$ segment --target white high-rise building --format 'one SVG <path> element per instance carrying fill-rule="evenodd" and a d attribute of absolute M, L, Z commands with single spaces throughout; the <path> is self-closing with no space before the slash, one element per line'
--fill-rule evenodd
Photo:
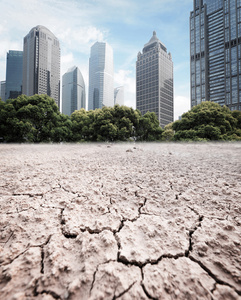
<path fill-rule="evenodd" d="M 70 69 L 63 75 L 62 80 L 62 113 L 70 116 L 75 110 L 79 110 L 82 108 L 86 108 L 86 102 L 85 85 L 83 77 L 78 67 L 74 67 Z"/>
<path fill-rule="evenodd" d="M 43 26 L 35 26 L 24 39 L 23 69 L 23 94 L 30 96 L 37 94 L 46 94 L 54 99 L 57 105 L 60 106 L 60 48 L 58 39 L 46 28 Z"/>
<path fill-rule="evenodd" d="M 91 48 L 91 53 L 89 61 L 89 92 L 88 109 L 90 110 L 98 108 L 102 108 L 104 106 L 110 107 L 114 106 L 114 76 L 113 55 L 113 51 L 112 47 L 108 44 L 103 42 L 96 42 Z"/>
<path fill-rule="evenodd" d="M 148 43 L 144 45 L 143 51 L 138 53 L 136 65 L 136 108 L 143 114 L 150 112 L 155 112 L 162 127 L 164 127 L 173 121 L 173 63 L 171 54 L 167 52 L 167 49 L 163 43 L 158 39 L 155 30 L 152 37 Z"/>

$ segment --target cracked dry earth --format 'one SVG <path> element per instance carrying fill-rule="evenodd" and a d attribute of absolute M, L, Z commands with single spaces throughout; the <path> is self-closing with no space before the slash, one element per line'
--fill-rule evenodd
<path fill-rule="evenodd" d="M 40 145 L 0 145 L 0 300 L 61 299 L 105 299 L 144 299 L 191 299 L 230 300 L 241 299 L 241 143 L 233 144 L 132 144 Z"/>

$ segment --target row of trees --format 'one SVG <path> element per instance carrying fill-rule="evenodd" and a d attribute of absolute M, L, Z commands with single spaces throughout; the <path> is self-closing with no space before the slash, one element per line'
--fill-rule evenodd
<path fill-rule="evenodd" d="M 3 142 L 15 142 L 20 143 L 27 142 L 31 143 L 50 142 L 78 142 L 89 141 L 93 142 L 98 141 L 126 141 L 130 140 L 147 141 L 156 141 L 161 140 L 163 131 L 155 114 L 149 112 L 142 116 L 139 111 L 125 106 L 116 106 L 112 108 L 106 107 L 99 109 L 88 111 L 82 109 L 73 113 L 70 117 L 60 113 L 58 108 L 53 99 L 45 95 L 37 95 L 29 97 L 22 95 L 15 99 L 11 99 L 6 102 L 0 101 L 0 137 Z"/>
<path fill-rule="evenodd" d="M 112 108 L 106 107 L 99 109 L 88 111 L 82 109 L 73 113 L 70 117 L 60 113 L 58 108 L 53 99 L 45 95 L 37 95 L 29 97 L 22 95 L 15 99 L 9 99 L 6 103 L 0 100 L 0 141 L 5 142 L 23 143 L 24 142 L 34 143 L 53 142 L 82 142 L 86 141 L 90 142 L 101 141 L 127 141 L 131 140 L 140 141 L 202 141 L 215 140 L 228 141 L 241 140 L 241 111 L 235 111 L 231 112 L 227 107 L 211 102 L 204 102 L 194 107 L 188 112 L 182 115 L 182 119 L 168 125 L 163 129 L 159 126 L 159 122 L 155 114 L 149 112 L 142 116 L 139 110 L 135 110 L 129 107 L 116 105 Z"/>
<path fill-rule="evenodd" d="M 189 112 L 183 114 L 181 121 L 176 121 L 168 128 L 170 134 L 170 128 L 173 134 L 172 139 L 176 141 L 207 141 L 211 140 L 218 141 L 241 141 L 241 111 L 231 111 L 227 106 L 221 106 L 216 103 L 207 101 L 193 107 Z"/>

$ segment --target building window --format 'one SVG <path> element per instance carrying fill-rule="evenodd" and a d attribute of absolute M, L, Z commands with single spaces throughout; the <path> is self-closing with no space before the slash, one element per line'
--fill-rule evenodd
<path fill-rule="evenodd" d="M 230 103 L 230 93 L 226 93 L 226 104 L 229 105 Z"/>
<path fill-rule="evenodd" d="M 202 98 L 205 98 L 205 85 L 202 85 Z"/>
<path fill-rule="evenodd" d="M 230 63 L 227 63 L 226 66 L 226 77 L 230 77 Z"/>
<path fill-rule="evenodd" d="M 195 88 L 194 86 L 191 90 L 191 96 L 192 100 L 195 100 Z"/>
<path fill-rule="evenodd" d="M 195 85 L 195 74 L 192 74 L 191 77 L 191 86 L 194 87 Z"/>
<path fill-rule="evenodd" d="M 237 47 L 233 47 L 231 50 L 231 70 L 232 76 L 235 75 L 237 75 L 237 65 L 238 67 L 237 60 Z"/>
<path fill-rule="evenodd" d="M 229 14 L 226 14 L 225 17 L 225 28 L 228 28 L 229 26 Z"/>
<path fill-rule="evenodd" d="M 204 71 L 205 69 L 205 59 L 203 56 L 201 59 L 201 70 Z"/>
<path fill-rule="evenodd" d="M 191 43 L 194 43 L 194 30 L 191 30 Z"/>
<path fill-rule="evenodd" d="M 238 96 L 237 81 L 237 77 L 233 77 L 232 80 L 232 103 L 238 103 Z"/>
<path fill-rule="evenodd" d="M 230 49 L 229 48 L 225 50 L 226 62 L 226 63 L 230 62 Z"/>
<path fill-rule="evenodd" d="M 226 80 L 226 92 L 230 92 L 230 78 L 229 78 L 227 79 Z"/>
<path fill-rule="evenodd" d="M 200 61 L 198 61 L 200 60 L 196 61 L 196 85 L 200 85 Z"/>

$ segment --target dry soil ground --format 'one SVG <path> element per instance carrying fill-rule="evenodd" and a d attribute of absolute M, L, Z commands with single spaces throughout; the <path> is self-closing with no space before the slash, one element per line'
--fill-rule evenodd
<path fill-rule="evenodd" d="M 0 145 L 0 300 L 61 299 L 101 299 L 105 300 L 120 299 L 161 299 L 165 300 L 178 299 L 211 299 L 216 300 L 241 299 L 241 144 L 145 144 L 27 145 Z"/>

